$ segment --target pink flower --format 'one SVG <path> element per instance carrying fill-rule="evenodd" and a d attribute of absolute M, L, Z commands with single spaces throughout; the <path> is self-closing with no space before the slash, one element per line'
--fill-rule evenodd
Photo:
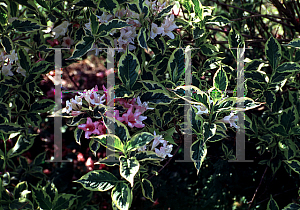
<path fill-rule="evenodd" d="M 73 116 L 77 116 L 85 112 L 77 111 L 71 111 L 71 115 Z"/>
<path fill-rule="evenodd" d="M 98 129 L 99 123 L 100 123 L 99 121 L 93 122 L 92 123 L 92 119 L 89 117 L 88 116 L 86 124 L 82 124 L 78 126 L 78 128 L 84 130 L 85 132 L 85 138 L 88 139 L 91 134 L 96 134 L 100 135 L 100 133 Z"/>
<path fill-rule="evenodd" d="M 65 47 L 69 47 L 75 42 L 68 36 L 63 38 L 63 43 L 61 45 Z"/>
<path fill-rule="evenodd" d="M 85 159 L 82 153 L 78 153 L 77 157 L 77 161 L 82 162 L 86 161 L 85 160 Z"/>
<path fill-rule="evenodd" d="M 134 128 L 132 127 L 143 128 L 145 125 L 141 122 L 144 120 L 148 118 L 145 116 L 140 116 L 142 113 L 136 110 L 134 114 L 132 111 L 133 107 L 132 105 L 127 111 L 127 113 L 124 113 L 122 117 L 119 117 L 119 119 L 122 123 L 124 120 L 126 124 L 127 123 L 129 127 Z M 117 109 L 116 111 L 118 111 Z"/>
<path fill-rule="evenodd" d="M 89 157 L 86 162 L 85 165 L 88 169 L 90 171 L 92 171 L 94 168 L 94 162 L 91 157 Z"/>

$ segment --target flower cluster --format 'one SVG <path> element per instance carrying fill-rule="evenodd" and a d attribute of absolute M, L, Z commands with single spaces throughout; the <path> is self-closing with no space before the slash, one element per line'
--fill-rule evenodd
<path fill-rule="evenodd" d="M 139 97 L 128 100 L 124 99 L 116 99 L 116 103 L 117 102 L 125 108 L 128 108 L 127 111 L 122 114 L 122 116 L 120 116 L 119 110 L 115 110 L 115 118 L 121 122 L 122 122 L 126 123 L 129 127 L 134 128 L 132 127 L 143 128 L 145 125 L 141 122 L 144 120 L 148 118 L 145 116 L 141 116 L 146 110 L 151 109 L 155 109 L 153 108 L 148 107 L 148 103 L 144 102 L 142 105 L 140 98 Z"/>
<path fill-rule="evenodd" d="M 238 116 L 231 111 L 231 113 L 227 116 L 224 117 L 221 121 L 225 123 L 229 123 L 231 127 L 235 127 L 237 129 L 241 128 L 239 127 L 241 126 L 238 126 L 235 122 L 239 120 Z"/>
<path fill-rule="evenodd" d="M 168 144 L 168 142 L 167 141 L 163 139 L 162 135 L 156 135 L 156 133 L 154 130 L 154 139 L 152 143 L 151 149 L 150 150 L 154 151 L 158 156 L 162 158 L 166 158 L 166 156 L 171 157 L 172 157 L 171 153 L 173 146 L 172 144 Z M 139 148 L 138 151 L 145 151 L 147 150 L 147 146 L 146 146 Z M 160 145 L 159 149 L 155 147 L 159 146 Z"/>
<path fill-rule="evenodd" d="M 137 48 L 134 46 L 137 35 L 139 30 L 142 25 L 140 22 L 140 15 L 132 11 L 128 8 L 121 8 L 116 12 L 114 16 L 108 13 L 104 12 L 99 16 L 95 15 L 98 18 L 99 24 L 104 24 L 115 18 L 121 19 L 126 17 L 126 22 L 131 25 L 120 29 L 120 34 L 119 38 L 114 38 L 114 48 L 120 48 L 116 51 L 120 52 L 124 52 L 128 46 L 129 52 Z M 150 36 L 153 40 L 157 35 L 167 36 L 174 40 L 174 34 L 171 32 L 179 27 L 174 23 L 174 15 L 172 14 L 165 17 L 160 27 L 152 21 L 151 26 Z M 166 7 L 166 1 L 163 4 L 156 0 L 152 2 L 147 0 L 146 4 L 150 6 L 150 9 L 153 15 L 156 15 Z M 91 31 L 91 21 L 85 24 L 85 28 Z M 96 44 L 94 44 L 92 50 L 96 50 L 96 55 L 98 55 L 99 51 Z M 116 32 L 116 29 L 109 34 L 113 36 Z M 63 30 L 59 30 L 61 34 L 63 34 Z M 149 23 L 150 21 L 149 17 L 148 19 Z"/>
<path fill-rule="evenodd" d="M 72 116 L 77 116 L 84 113 L 83 108 L 82 110 L 83 104 L 83 99 L 85 100 L 89 107 L 94 108 L 94 107 L 105 103 L 105 102 L 109 103 L 114 102 L 119 104 L 122 108 L 122 114 L 120 117 L 120 110 L 114 110 L 115 119 L 126 124 L 131 128 L 142 128 L 146 125 L 141 122 L 148 118 L 142 115 L 146 110 L 151 109 L 155 109 L 149 107 L 147 102 L 142 103 L 139 97 L 127 100 L 120 98 L 114 100 L 114 101 L 110 100 L 110 97 L 108 93 L 110 89 L 106 89 L 103 85 L 104 94 L 101 96 L 97 93 L 98 89 L 97 85 L 90 90 L 86 90 L 82 93 L 77 93 L 80 95 L 66 101 L 66 107 L 63 108 L 62 112 L 67 114 L 71 113 Z M 106 127 L 102 121 L 98 121 L 92 122 L 92 120 L 89 116 L 86 123 L 78 126 L 78 128 L 85 131 L 85 138 L 88 139 L 91 134 L 95 134 L 99 135 L 105 133 Z"/>
<path fill-rule="evenodd" d="M 4 52 L 1 52 L 0 56 L 0 60 L 2 63 L 2 68 L 0 71 L 1 74 L 5 76 L 13 76 L 14 74 L 12 71 L 13 63 L 18 65 L 16 72 L 22 74 L 25 78 L 26 76 L 26 71 L 21 67 L 19 62 L 18 61 L 18 54 L 14 51 L 16 50 L 12 50 L 11 54 L 6 54 L 5 56 Z"/>

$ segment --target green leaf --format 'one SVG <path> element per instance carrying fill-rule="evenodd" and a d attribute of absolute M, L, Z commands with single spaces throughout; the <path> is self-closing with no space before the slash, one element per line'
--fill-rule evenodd
<path fill-rule="evenodd" d="M 162 54 L 163 55 L 165 54 L 166 48 L 167 48 L 166 43 L 163 37 L 159 37 L 157 36 L 155 38 L 154 37 L 155 43 L 157 47 L 160 51 Z"/>
<path fill-rule="evenodd" d="M 110 32 L 116 29 L 120 29 L 128 26 L 132 26 L 131 25 L 126 23 L 125 21 L 117 19 L 114 19 L 106 23 L 102 23 L 99 27 L 97 35 L 102 37 L 109 36 Z"/>
<path fill-rule="evenodd" d="M 27 210 L 33 210 L 34 208 L 34 207 L 32 203 L 29 199 L 23 198 L 19 199 L 16 199 L 12 201 L 9 205 L 9 209 L 12 210 L 18 210 L 22 209 Z"/>
<path fill-rule="evenodd" d="M 204 142 L 205 142 L 211 138 L 216 134 L 217 125 L 213 123 L 214 124 L 209 125 L 209 123 L 208 122 L 204 122 L 203 127 Z"/>
<path fill-rule="evenodd" d="M 52 204 L 50 196 L 43 190 L 39 188 L 37 188 L 33 186 L 32 187 L 32 194 L 33 198 L 37 203 L 40 208 L 44 210 L 44 209 L 47 210 L 52 210 Z"/>
<path fill-rule="evenodd" d="M 275 70 L 280 62 L 281 58 L 281 47 L 279 43 L 274 37 L 270 37 L 266 43 L 265 49 L 265 53 L 272 69 Z"/>
<path fill-rule="evenodd" d="M 119 61 L 118 74 L 120 79 L 127 89 L 129 90 L 133 87 L 136 82 L 138 78 L 138 73 L 140 69 L 140 65 L 138 60 L 136 56 L 130 52 L 128 50 L 126 53 L 122 55 Z"/>
<path fill-rule="evenodd" d="M 13 49 L 13 44 L 12 40 L 8 37 L 9 36 L 3 35 L 1 41 L 1 45 L 2 45 L 4 49 L 7 54 L 10 54 Z"/>
<path fill-rule="evenodd" d="M 139 44 L 142 48 L 147 50 L 148 52 L 147 39 L 146 32 L 146 28 L 142 27 L 141 27 L 138 34 L 138 38 L 137 39 Z"/>
<path fill-rule="evenodd" d="M 54 108 L 55 104 L 56 103 L 52 100 L 48 99 L 43 99 L 41 100 L 36 102 L 31 105 L 30 110 L 31 113 L 45 113 L 50 110 Z"/>
<path fill-rule="evenodd" d="M 118 136 L 111 134 L 102 134 L 104 135 L 97 136 L 93 136 L 89 137 L 91 138 L 100 143 L 100 144 L 113 151 L 117 151 L 124 152 L 124 146 L 122 142 Z"/>
<path fill-rule="evenodd" d="M 219 90 L 222 91 L 226 91 L 228 84 L 228 79 L 225 71 L 221 68 L 219 68 L 215 74 L 213 80 L 213 86 Z"/>
<path fill-rule="evenodd" d="M 90 17 L 91 27 L 92 31 L 91 31 L 93 35 L 96 35 L 98 31 L 99 25 L 100 24 L 98 20 L 98 19 L 94 13 L 90 10 Z"/>
<path fill-rule="evenodd" d="M 155 152 L 151 151 L 142 151 L 140 152 L 139 152 L 135 154 L 135 158 L 140 162 L 150 160 L 161 160 L 164 158 L 159 157 Z"/>
<path fill-rule="evenodd" d="M 123 144 L 124 144 L 129 140 L 130 136 L 129 132 L 126 126 L 122 123 L 114 118 L 109 117 L 105 117 L 107 118 L 104 118 L 104 123 L 107 129 L 109 134 L 114 134 L 119 137 Z"/>
<path fill-rule="evenodd" d="M 59 196 L 54 199 L 53 204 L 54 202 L 52 210 L 64 210 L 69 209 L 69 206 L 70 208 L 77 197 L 72 194 L 60 194 Z"/>
<path fill-rule="evenodd" d="M 206 56 L 213 56 L 217 54 L 218 52 L 218 51 L 217 47 L 211 44 L 202 44 L 200 47 L 200 51 Z"/>
<path fill-rule="evenodd" d="M 143 80 L 142 83 L 144 87 L 148 90 L 165 90 L 164 86 L 160 83 L 150 80 Z"/>
<path fill-rule="evenodd" d="M 275 134 L 284 136 L 288 136 L 286 131 L 283 125 L 277 124 L 275 125 L 274 125 L 269 128 L 269 130 Z"/>
<path fill-rule="evenodd" d="M 126 151 L 132 151 L 137 149 L 147 144 L 153 140 L 154 138 L 154 136 L 150 133 L 146 132 L 142 132 L 140 133 L 135 135 L 127 142 L 126 147 Z"/>
<path fill-rule="evenodd" d="M 279 210 L 279 208 L 276 202 L 272 197 L 272 196 L 271 194 L 270 199 L 268 203 L 267 210 Z"/>
<path fill-rule="evenodd" d="M 26 129 L 20 126 L 21 125 L 10 123 L 3 123 L 1 124 L 0 125 L 0 131 L 6 134 L 15 133 L 19 132 L 20 131 Z"/>
<path fill-rule="evenodd" d="M 169 95 L 167 95 L 165 91 L 157 90 L 155 91 L 148 91 L 142 95 L 140 99 L 141 99 L 142 103 L 145 102 L 147 102 L 157 104 L 169 104 L 172 100 Z"/>
<path fill-rule="evenodd" d="M 48 5 L 46 0 L 36 0 L 36 2 L 47 10 L 51 10 L 50 9 L 49 5 Z"/>
<path fill-rule="evenodd" d="M 289 161 L 284 161 L 292 170 L 299 174 L 300 174 L 300 162 L 296 160 L 287 160 Z"/>
<path fill-rule="evenodd" d="M 11 27 L 15 29 L 16 31 L 21 32 L 27 32 L 36 30 L 40 29 L 40 26 L 38 24 L 28 20 L 23 21 L 19 20 L 14 20 L 11 25 Z"/>
<path fill-rule="evenodd" d="M 21 154 L 28 150 L 33 144 L 34 142 L 35 136 L 29 136 L 27 141 L 24 136 L 22 136 L 20 135 L 15 145 L 8 153 L 8 157 L 13 157 Z"/>
<path fill-rule="evenodd" d="M 115 0 L 101 0 L 99 4 L 98 9 L 101 9 L 101 11 L 104 11 L 114 15 L 116 12 L 118 8 L 118 2 Z"/>
<path fill-rule="evenodd" d="M 31 73 L 29 74 L 44 74 L 48 73 L 49 70 L 48 69 L 52 64 L 49 62 L 45 61 L 41 61 L 33 65 L 29 72 Z"/>
<path fill-rule="evenodd" d="M 281 73 L 295 72 L 299 72 L 300 70 L 300 65 L 296 63 L 292 62 L 286 62 L 282 64 L 276 68 L 276 72 Z"/>
<path fill-rule="evenodd" d="M 139 170 L 140 165 L 138 161 L 137 161 L 135 157 L 128 158 L 128 159 L 123 156 L 121 156 L 119 157 L 120 163 L 120 175 L 125 179 L 131 184 L 131 187 L 133 187 L 134 183 L 134 178 L 137 173 Z"/>
<path fill-rule="evenodd" d="M 194 39 L 198 39 L 204 37 L 206 34 L 206 32 L 204 28 L 201 28 L 197 26 L 193 29 L 193 35 Z"/>
<path fill-rule="evenodd" d="M 0 116 L 4 117 L 8 119 L 9 119 L 9 108 L 7 104 L 5 103 L 0 103 Z M 0 125 L 0 130 L 1 128 L 1 123 Z M 3 86 L 1 86 L 0 87 L 1 89 Z M 6 87 L 8 86 L 4 86 L 5 87 Z M 2 88 L 4 89 L 6 88 Z"/>
<path fill-rule="evenodd" d="M 76 6 L 87 7 L 97 8 L 97 7 L 92 0 L 82 0 L 80 1 L 75 4 Z"/>
<path fill-rule="evenodd" d="M 176 84 L 179 80 L 181 76 L 185 73 L 185 58 L 184 54 L 183 49 L 176 49 L 172 54 L 168 62 L 168 67 L 167 67 L 171 77 L 172 82 L 173 82 Z"/>
<path fill-rule="evenodd" d="M 127 4 L 129 9 L 134 12 L 139 14 L 140 12 L 136 3 L 129 3 Z"/>
<path fill-rule="evenodd" d="M 134 91 L 130 90 L 127 90 L 127 88 L 121 85 L 116 85 L 115 90 L 115 97 L 118 98 L 132 98 L 134 94 Z"/>
<path fill-rule="evenodd" d="M 28 163 L 26 158 L 22 156 L 20 156 L 19 159 L 19 163 L 21 168 L 25 170 L 28 170 Z"/>
<path fill-rule="evenodd" d="M 299 210 L 300 209 L 300 205 L 295 203 L 291 203 L 289 204 L 285 207 L 284 208 L 283 210 Z"/>
<path fill-rule="evenodd" d="M 111 189 L 112 188 L 119 182 L 117 178 L 111 173 L 107 171 L 103 170 L 93 170 L 95 171 L 91 171 L 86 174 L 79 179 L 73 182 L 81 183 L 80 184 L 86 189 L 92 191 L 106 191 Z"/>
<path fill-rule="evenodd" d="M 77 127 L 74 132 L 74 137 L 77 144 L 81 145 L 80 139 L 82 134 L 83 134 L 84 131 L 81 129 L 80 129 Z"/>
<path fill-rule="evenodd" d="M 297 39 L 293 39 L 290 43 L 289 42 L 286 46 L 296 47 L 294 48 L 300 48 L 300 38 L 295 38 Z"/>
<path fill-rule="evenodd" d="M 201 20 L 203 20 L 204 16 L 204 10 L 200 1 L 201 0 L 192 0 L 192 1 L 194 5 L 194 10 L 196 14 L 197 17 Z"/>
<path fill-rule="evenodd" d="M 228 40 L 230 49 L 232 53 L 235 58 L 237 59 L 237 51 L 238 53 L 237 49 L 231 49 L 232 48 L 243 48 L 245 44 L 244 41 L 243 37 L 242 36 L 236 29 L 232 28 L 231 29 L 228 36 Z"/>
<path fill-rule="evenodd" d="M 272 108 L 273 103 L 276 101 L 276 96 L 274 92 L 269 90 L 267 90 L 263 92 L 263 94 L 265 98 L 266 102 L 270 109 L 271 108 Z"/>
<path fill-rule="evenodd" d="M 4 8 L 4 5 L 0 5 L 0 24 L 5 25 L 7 22 L 8 14 L 8 12 L 5 6 Z"/>
<path fill-rule="evenodd" d="M 18 53 L 19 60 L 20 62 L 20 66 L 28 72 L 30 71 L 30 61 L 29 57 L 27 53 L 24 49 L 20 48 L 17 53 Z"/>
<path fill-rule="evenodd" d="M 76 195 L 81 198 L 76 200 L 78 201 L 77 205 L 77 208 L 80 209 L 84 209 L 84 207 L 86 207 L 88 202 L 92 199 L 93 195 L 93 192 L 85 189 L 86 188 L 82 188 L 76 192 Z"/>
<path fill-rule="evenodd" d="M 231 21 L 226 18 L 222 16 L 216 16 L 214 17 L 213 18 L 208 20 L 205 24 L 211 24 L 216 25 L 220 27 L 223 27 L 229 24 L 230 22 Z"/>
<path fill-rule="evenodd" d="M 167 15 L 171 10 L 174 6 L 175 5 L 170 5 L 168 6 L 159 12 L 155 17 L 155 19 L 158 19 Z"/>
<path fill-rule="evenodd" d="M 115 205 L 116 205 L 119 210 L 129 210 L 130 206 L 131 206 L 132 198 L 133 197 L 132 192 L 127 184 L 123 183 L 118 183 L 113 189 L 111 193 L 112 200 Z"/>
<path fill-rule="evenodd" d="M 145 179 L 142 179 L 142 192 L 144 197 L 147 198 L 153 202 L 154 202 L 153 198 L 154 192 L 154 188 L 152 184 L 149 180 Z"/>
<path fill-rule="evenodd" d="M 207 152 L 206 145 L 202 143 L 204 142 L 201 140 L 196 140 L 191 146 L 190 150 L 191 154 L 191 158 L 194 163 L 195 167 L 197 170 L 197 174 L 199 174 L 201 166 L 207 154 Z"/>
<path fill-rule="evenodd" d="M 24 190 L 28 190 L 28 186 L 26 181 L 21 181 L 23 182 L 20 182 L 15 186 L 14 191 L 14 198 L 17 199 L 22 198 L 26 198 L 26 196 L 27 194 L 23 192 L 23 191 L 27 192 Z"/>
<path fill-rule="evenodd" d="M 283 111 L 279 117 L 279 121 L 281 125 L 285 127 L 286 132 L 289 133 L 290 129 L 292 129 L 297 123 L 299 119 L 299 116 L 297 110 L 295 106 L 292 106 L 287 109 L 283 110 Z"/>
<path fill-rule="evenodd" d="M 75 46 L 75 51 L 74 49 L 73 53 L 71 57 L 66 60 L 69 60 L 79 58 L 86 54 L 93 46 L 95 40 L 93 36 L 83 36 L 82 40 L 78 42 Z"/>
<path fill-rule="evenodd" d="M 41 165 L 42 164 L 45 162 L 46 155 L 46 151 L 44 152 L 43 152 L 36 156 L 36 157 L 32 163 L 33 166 Z"/>
<path fill-rule="evenodd" d="M 26 120 L 33 126 L 38 127 L 40 126 L 40 123 L 42 120 L 41 116 L 37 113 L 28 113 L 26 116 Z"/>

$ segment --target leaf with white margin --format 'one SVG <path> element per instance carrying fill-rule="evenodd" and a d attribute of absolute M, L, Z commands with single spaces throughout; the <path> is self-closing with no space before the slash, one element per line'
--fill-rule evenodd
<path fill-rule="evenodd" d="M 125 156 L 120 156 L 119 161 L 120 159 L 120 175 L 128 181 L 131 185 L 132 188 L 134 183 L 134 178 L 138 171 L 140 166 L 139 161 L 137 161 L 135 157 L 127 158 L 123 157 Z"/>

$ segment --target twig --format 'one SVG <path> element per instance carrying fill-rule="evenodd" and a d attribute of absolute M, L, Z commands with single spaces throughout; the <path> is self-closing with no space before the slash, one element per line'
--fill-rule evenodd
<path fill-rule="evenodd" d="M 251 13 L 249 14 L 257 15 L 261 15 L 261 17 L 263 17 L 267 18 L 272 21 L 275 22 L 279 23 L 283 25 L 287 26 L 291 28 L 296 28 L 296 26 L 293 26 L 281 21 L 279 21 L 273 18 L 275 18 L 285 20 L 292 20 L 289 18 L 283 18 L 278 16 L 268 15 L 262 15 L 255 12 L 252 12 L 252 11 L 241 8 L 231 5 L 226 4 L 221 2 L 219 2 L 215 0 L 211 0 L 211 1 L 216 3 L 222 5 L 230 7 L 244 11 Z"/>
<path fill-rule="evenodd" d="M 268 40 L 266 39 L 253 39 L 249 40 L 245 40 L 246 43 L 254 43 L 261 42 L 265 42 Z M 216 42 L 212 42 L 212 44 L 228 44 L 228 41 L 214 41 Z M 281 43 L 284 42 L 289 42 L 293 39 L 277 39 L 277 41 Z"/>
<path fill-rule="evenodd" d="M 79 88 L 79 87 L 70 75 L 68 69 L 69 68 L 65 68 L 65 69 L 67 72 L 67 74 L 69 78 L 76 87 L 78 90 Z"/>
<path fill-rule="evenodd" d="M 248 208 L 248 210 L 250 210 L 252 204 L 258 191 L 258 190 L 260 187 L 262 183 L 264 177 L 267 171 L 268 167 L 269 166 L 267 166 L 262 176 L 259 184 L 257 188 L 256 189 L 251 201 L 246 204 L 250 204 Z"/>
<path fill-rule="evenodd" d="M 280 193 L 278 193 L 274 195 L 272 195 L 273 198 L 277 196 L 285 193 L 299 188 L 296 187 L 291 189 L 290 189 Z M 258 205 L 270 199 L 268 198 L 265 199 L 257 203 L 257 205 Z"/>
<path fill-rule="evenodd" d="M 248 12 L 251 14 L 257 15 L 261 15 L 262 14 L 255 13 L 257 12 L 252 12 L 252 11 L 241 8 L 236 6 L 230 5 L 220 2 L 216 0 L 211 0 L 211 1 L 216 3 L 222 5 L 234 8 L 240 10 Z M 264 17 L 269 18 L 274 18 L 286 20 L 288 20 L 291 18 L 284 18 L 279 16 L 269 15 L 262 15 Z"/>

